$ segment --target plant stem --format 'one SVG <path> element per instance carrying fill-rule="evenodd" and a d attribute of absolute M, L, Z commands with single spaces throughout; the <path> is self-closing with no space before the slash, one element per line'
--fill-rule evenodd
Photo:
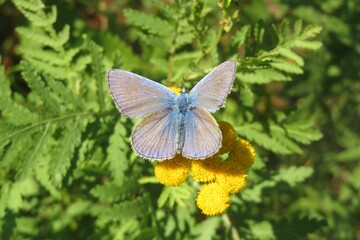
<path fill-rule="evenodd" d="M 232 239 L 236 240 L 240 240 L 241 239 L 239 234 L 237 230 L 232 224 L 228 215 L 227 214 L 223 214 L 222 216 L 224 224 L 231 229 Z"/>

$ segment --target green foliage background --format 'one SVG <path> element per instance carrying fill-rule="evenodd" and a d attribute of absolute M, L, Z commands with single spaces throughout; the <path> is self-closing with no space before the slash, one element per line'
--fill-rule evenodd
<path fill-rule="evenodd" d="M 129 1 L 80 1 L 1 0 L 0 5 L 0 42 L 2 63 L 0 70 L 0 239 L 360 239 L 360 203 L 359 199 L 360 159 L 359 115 L 360 87 L 360 24 L 356 19 L 360 14 L 360 7 L 356 0 L 292 1 L 278 0 L 256 1 L 217 0 Z M 182 79 L 189 90 L 210 69 L 228 59 L 236 59 L 238 63 L 236 81 L 225 108 L 215 115 L 217 119 L 229 121 L 236 128 L 238 135 L 251 141 L 258 151 L 255 164 L 248 173 L 248 183 L 245 189 L 231 198 L 232 203 L 227 213 L 221 216 L 205 217 L 197 208 L 194 200 L 199 187 L 190 180 L 178 188 L 165 188 L 153 177 L 153 164 L 136 156 L 130 149 L 129 136 L 135 121 L 123 118 L 116 110 L 107 89 L 106 71 L 112 68 L 126 69 L 168 85 L 181 86 Z"/>

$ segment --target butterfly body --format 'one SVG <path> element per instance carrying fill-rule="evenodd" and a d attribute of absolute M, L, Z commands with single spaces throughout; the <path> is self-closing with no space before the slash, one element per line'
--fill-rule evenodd
<path fill-rule="evenodd" d="M 125 116 L 130 117 L 142 116 L 143 118 L 135 127 L 131 137 L 131 141 L 133 148 L 139 156 L 152 160 L 163 160 L 172 158 L 177 154 L 181 154 L 186 157 L 191 159 L 198 160 L 204 159 L 215 154 L 221 146 L 222 135 L 217 122 L 209 112 L 214 112 L 224 104 L 226 97 L 230 91 L 234 80 L 235 70 L 235 61 L 227 61 L 217 67 L 207 75 L 188 93 L 183 90 L 178 96 L 169 89 L 158 83 L 130 72 L 119 70 L 109 70 L 108 76 L 109 89 L 118 108 Z"/>
<path fill-rule="evenodd" d="M 187 118 L 188 112 L 192 110 L 191 99 L 189 95 L 189 94 L 184 91 L 182 91 L 176 98 L 176 106 L 174 111 L 176 111 L 177 119 L 179 119 L 178 131 L 177 152 L 180 155 L 185 141 L 185 130 L 187 123 Z"/>

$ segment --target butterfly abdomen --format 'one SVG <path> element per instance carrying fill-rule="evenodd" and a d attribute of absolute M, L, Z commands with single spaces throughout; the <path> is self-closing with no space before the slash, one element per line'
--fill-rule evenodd
<path fill-rule="evenodd" d="M 190 107 L 190 99 L 188 93 L 182 92 L 177 96 L 176 101 L 176 107 L 177 105 L 179 123 L 178 128 L 178 136 L 177 145 L 178 147 L 177 152 L 180 154 L 184 145 L 185 137 L 186 118 Z"/>

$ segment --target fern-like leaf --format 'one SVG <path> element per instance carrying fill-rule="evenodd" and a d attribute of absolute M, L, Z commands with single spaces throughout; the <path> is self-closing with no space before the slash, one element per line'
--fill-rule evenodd
<path fill-rule="evenodd" d="M 57 139 L 58 145 L 57 145 L 49 166 L 49 175 L 54 185 L 58 186 L 62 186 L 62 180 L 67 172 L 68 168 L 70 167 L 73 156 L 75 149 L 79 144 L 81 139 L 81 132 L 82 128 L 81 123 L 79 117 L 74 121 L 69 121 L 65 123 L 62 129 L 62 133 L 61 138 Z"/>
<path fill-rule="evenodd" d="M 151 34 L 162 36 L 167 36 L 173 33 L 173 26 L 171 26 L 168 22 L 163 20 L 158 17 L 154 17 L 138 11 L 137 10 L 129 9 L 125 9 L 123 13 L 126 18 L 127 22 L 136 26 L 137 26 Z"/>

